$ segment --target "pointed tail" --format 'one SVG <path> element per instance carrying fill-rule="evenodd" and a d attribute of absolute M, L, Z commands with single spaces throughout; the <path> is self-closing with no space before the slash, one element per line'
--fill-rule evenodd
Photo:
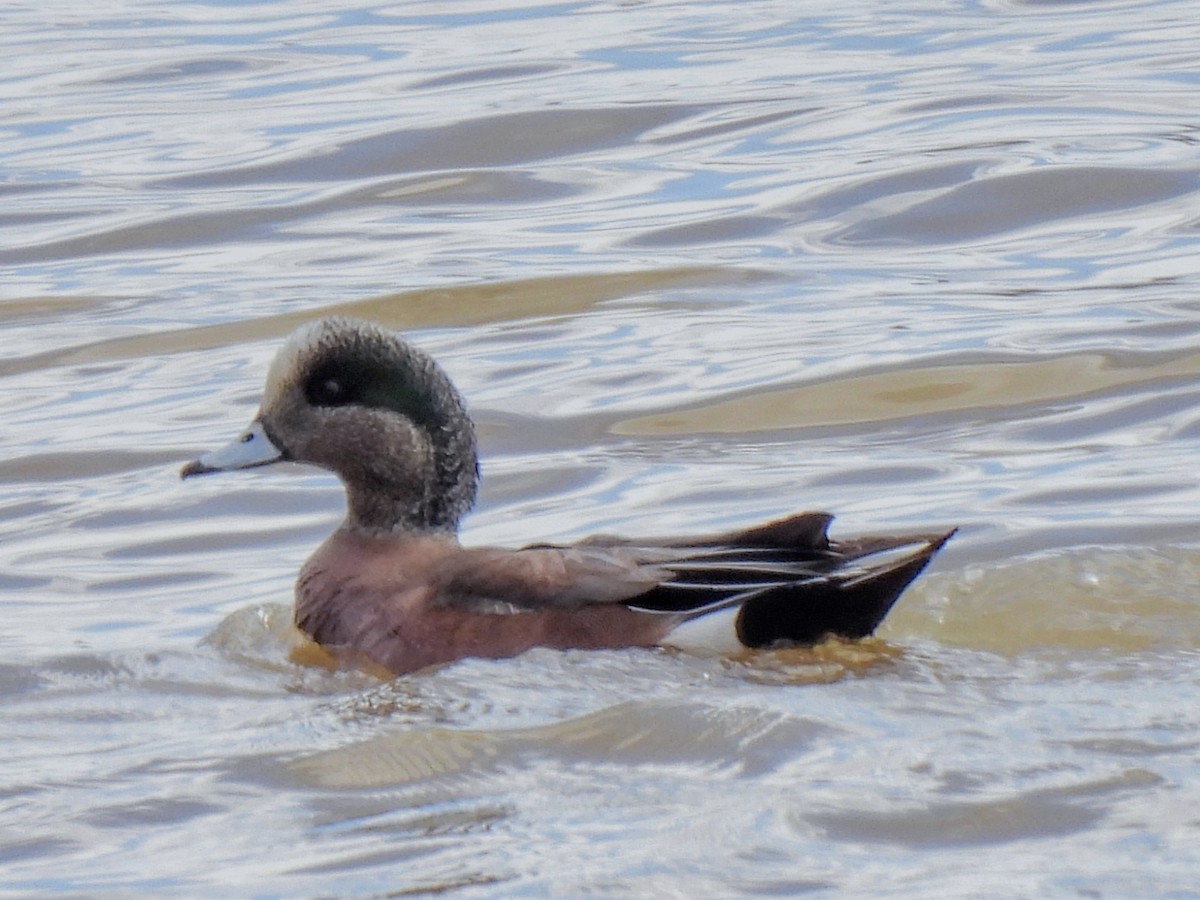
<path fill-rule="evenodd" d="M 780 644 L 814 644 L 830 635 L 856 640 L 872 634 L 904 591 L 956 531 L 938 535 L 897 538 L 866 538 L 848 542 L 831 542 L 830 550 L 845 561 L 821 580 L 778 588 L 747 600 L 740 611 L 736 624 L 739 640 L 749 647 L 767 647 Z"/>

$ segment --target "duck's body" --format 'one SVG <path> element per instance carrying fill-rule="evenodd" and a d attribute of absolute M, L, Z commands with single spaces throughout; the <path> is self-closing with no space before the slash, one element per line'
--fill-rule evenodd
<path fill-rule="evenodd" d="M 522 549 L 462 548 L 456 537 L 458 522 L 474 500 L 477 478 L 474 432 L 458 393 L 434 361 L 396 336 L 366 322 L 327 318 L 294 333 L 273 363 L 259 416 L 239 440 L 184 467 L 183 476 L 263 465 L 286 459 L 314 463 L 338 473 L 348 490 L 348 518 L 303 566 L 296 587 L 296 624 L 317 642 L 348 659 L 373 662 L 399 674 L 469 656 L 507 658 L 534 647 L 598 649 L 667 644 L 716 650 L 813 643 L 830 634 L 853 639 L 870 634 L 951 533 L 835 542 L 825 536 L 831 516 L 808 512 L 746 530 L 703 538 L 638 542 L 601 536 L 572 546 L 539 545 Z"/>
<path fill-rule="evenodd" d="M 534 647 L 596 649 L 654 645 L 671 627 L 662 616 L 639 614 L 620 602 L 563 603 L 554 598 L 522 593 L 523 606 L 503 599 L 529 580 L 545 588 L 562 583 L 567 569 L 554 550 L 508 551 L 497 549 L 466 549 L 451 540 L 436 536 L 377 536 L 340 528 L 303 566 L 296 586 L 296 622 L 299 628 L 324 647 L 352 658 L 360 655 L 398 674 L 465 657 L 509 658 Z"/>

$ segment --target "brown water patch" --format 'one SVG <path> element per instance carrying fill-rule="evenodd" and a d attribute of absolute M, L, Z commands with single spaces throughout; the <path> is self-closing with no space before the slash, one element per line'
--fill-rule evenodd
<path fill-rule="evenodd" d="M 168 331 L 133 335 L 73 346 L 0 362 L 0 377 L 62 366 L 90 364 L 197 351 L 281 338 L 298 326 L 322 315 L 362 316 L 398 329 L 462 326 L 513 321 L 531 317 L 556 316 L 584 312 L 606 301 L 656 290 L 702 285 L 738 284 L 769 277 L 752 269 L 713 267 L 685 267 L 639 271 L 539 278 L 488 284 L 414 290 L 269 317 Z"/>
<path fill-rule="evenodd" d="M 930 574 L 916 584 L 888 621 L 886 633 L 895 634 L 916 630 L 946 645 L 968 646 L 1012 656 L 1048 650 L 1084 655 L 1102 651 L 1126 654 L 1150 651 L 1192 650 L 1200 644 L 1200 607 L 1194 586 L 1200 583 L 1200 550 L 1189 548 L 1138 549 L 1091 547 Z"/>
<path fill-rule="evenodd" d="M 898 844 L 911 847 L 943 848 L 956 846 L 994 844 L 1029 838 L 1067 835 L 1085 830 L 1103 817 L 1102 812 L 1048 797 L 1032 797 L 957 804 L 937 804 L 885 813 L 866 811 L 809 815 L 808 820 L 822 828 L 830 837 L 840 840 Z"/>
<path fill-rule="evenodd" d="M 1089 829 L 1106 815 L 1102 799 L 1161 783 L 1161 779 L 1143 770 L 1133 769 L 1113 778 L 1056 788 L 1040 789 L 972 802 L 937 802 L 888 811 L 862 810 L 804 814 L 803 818 L 825 830 L 830 836 L 845 840 L 945 849 L 958 846 L 1000 844 L 1015 841 L 1065 836 Z"/>
<path fill-rule="evenodd" d="M 10 324 L 14 322 L 34 322 L 45 319 L 54 319 L 68 314 L 99 310 L 114 303 L 113 298 L 105 298 L 82 296 L 71 296 L 67 297 L 35 297 L 7 299 L 0 303 L 0 320 Z"/>
<path fill-rule="evenodd" d="M 727 661 L 728 666 L 745 680 L 761 684 L 804 685 L 832 683 L 853 675 L 864 675 L 892 663 L 902 655 L 902 649 L 878 638 L 869 637 L 859 641 L 848 641 L 832 638 L 812 647 L 783 648 L 770 651 L 747 651 Z"/>
<path fill-rule="evenodd" d="M 743 433 L 813 427 L 862 424 L 916 416 L 970 410 L 991 410 L 1073 399 L 1120 387 L 1196 377 L 1200 372 L 1200 352 L 1171 357 L 1138 354 L 1084 353 L 1022 361 L 920 366 L 839 378 L 785 389 L 746 393 L 710 404 L 616 421 L 611 432 L 623 435 L 683 435 L 713 433 Z"/>
<path fill-rule="evenodd" d="M 358 788 L 392 786 L 519 765 L 546 758 L 620 766 L 702 766 L 716 774 L 722 768 L 736 774 L 761 774 L 789 755 L 797 753 L 823 729 L 813 723 L 758 709 L 629 701 L 565 721 L 528 728 L 491 730 L 419 728 L 387 735 L 295 760 L 289 768 L 306 783 L 324 788 Z"/>

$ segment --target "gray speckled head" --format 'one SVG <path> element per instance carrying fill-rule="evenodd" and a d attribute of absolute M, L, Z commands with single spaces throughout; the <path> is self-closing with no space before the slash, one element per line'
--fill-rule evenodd
<path fill-rule="evenodd" d="M 442 369 L 427 354 L 403 341 L 398 335 L 369 322 L 340 317 L 317 320 L 295 331 L 281 348 L 269 369 L 258 423 L 285 458 L 315 464 L 339 474 L 347 490 L 349 526 L 371 531 L 422 530 L 453 531 L 474 500 L 479 476 L 474 430 L 460 395 Z"/>

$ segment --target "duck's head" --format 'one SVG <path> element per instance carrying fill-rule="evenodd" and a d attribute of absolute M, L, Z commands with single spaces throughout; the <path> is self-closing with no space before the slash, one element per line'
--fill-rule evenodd
<path fill-rule="evenodd" d="M 460 395 L 442 369 L 428 355 L 374 323 L 344 318 L 325 318 L 303 326 L 289 337 L 270 366 L 259 412 L 247 430 L 227 446 L 204 455 L 182 468 L 182 477 L 227 470 L 250 468 L 288 460 L 313 464 L 338 474 L 347 489 L 349 527 L 372 531 L 422 530 L 453 531 L 474 501 L 479 476 L 474 430 Z"/>

